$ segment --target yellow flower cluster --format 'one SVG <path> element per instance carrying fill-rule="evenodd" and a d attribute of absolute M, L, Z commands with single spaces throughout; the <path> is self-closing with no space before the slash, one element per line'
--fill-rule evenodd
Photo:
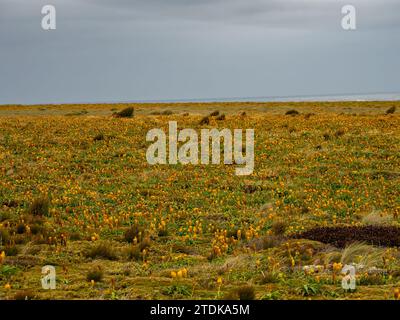
<path fill-rule="evenodd" d="M 188 270 L 186 268 L 182 268 L 184 269 L 181 269 L 177 271 L 171 271 L 171 278 L 175 279 L 176 278 L 180 279 L 181 278 L 187 278 L 188 276 Z"/>

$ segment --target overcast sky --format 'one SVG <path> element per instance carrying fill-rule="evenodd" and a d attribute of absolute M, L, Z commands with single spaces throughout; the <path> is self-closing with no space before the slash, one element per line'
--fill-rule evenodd
<path fill-rule="evenodd" d="M 13 103 L 55 103 L 222 98 L 243 97 L 310 95 L 348 93 L 400 92 L 400 0 L 132 0 L 0 0 L 0 104 Z M 344 31 L 341 26 L 341 7 L 346 4 L 353 4 L 357 10 L 357 31 Z M 57 30 L 45 31 L 41 29 L 42 5 L 53 4 L 57 10 Z"/>

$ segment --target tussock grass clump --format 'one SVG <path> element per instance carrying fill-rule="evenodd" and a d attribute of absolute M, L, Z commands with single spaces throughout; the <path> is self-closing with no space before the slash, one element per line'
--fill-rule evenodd
<path fill-rule="evenodd" d="M 8 231 L 9 230 L 3 229 L 5 228 L 0 228 L 0 245 L 4 245 L 7 244 L 10 239 L 10 235 Z"/>
<path fill-rule="evenodd" d="M 29 214 L 36 216 L 48 216 L 49 212 L 49 198 L 43 195 L 34 200 L 31 204 L 28 210 Z"/>
<path fill-rule="evenodd" d="M 7 246 L 3 247 L 5 248 L 0 247 L 0 252 L 3 251 L 5 252 L 6 256 L 16 256 L 18 255 L 20 251 L 18 247 L 15 245 L 9 245 Z"/>
<path fill-rule="evenodd" d="M 296 235 L 293 237 L 299 239 L 307 239 L 317 241 L 328 244 L 331 244 L 339 248 L 344 248 L 345 246 L 354 242 L 364 242 L 368 244 L 379 246 L 396 247 L 400 246 L 400 228 L 392 226 L 380 226 L 372 225 L 370 226 L 354 226 L 322 227 L 314 228 Z"/>
<path fill-rule="evenodd" d="M 382 285 L 386 284 L 386 280 L 387 281 L 385 276 L 381 274 L 371 274 L 373 275 L 367 274 L 363 274 L 359 279 L 359 285 L 364 286 L 368 286 L 373 285 L 377 286 L 378 285 Z"/>
<path fill-rule="evenodd" d="M 202 118 L 199 123 L 201 125 L 206 125 L 210 124 L 210 120 L 208 116 L 207 116 L 203 118 Z"/>
<path fill-rule="evenodd" d="M 386 112 L 387 116 L 389 114 L 394 114 L 396 110 L 396 108 L 397 107 L 393 106 L 387 110 Z"/>
<path fill-rule="evenodd" d="M 222 121 L 226 119 L 226 118 L 225 114 L 222 114 L 215 119 L 218 121 Z"/>
<path fill-rule="evenodd" d="M 45 235 L 47 234 L 47 230 L 46 230 L 45 226 L 40 223 L 37 223 L 30 225 L 30 231 L 32 235 Z"/>
<path fill-rule="evenodd" d="M 150 238 L 147 237 L 145 238 L 141 241 L 140 241 L 138 245 L 141 252 L 146 249 L 150 247 L 151 243 Z"/>
<path fill-rule="evenodd" d="M 2 202 L 2 205 L 10 208 L 14 208 L 19 207 L 19 205 L 18 201 L 14 200 L 6 200 Z"/>
<path fill-rule="evenodd" d="M 165 227 L 158 230 L 158 236 L 161 237 L 167 237 L 169 235 L 169 231 L 167 227 Z"/>
<path fill-rule="evenodd" d="M 273 221 L 271 228 L 272 231 L 274 235 L 278 236 L 282 235 L 286 232 L 287 228 L 287 223 L 283 220 L 278 220 L 274 222 Z"/>
<path fill-rule="evenodd" d="M 102 268 L 99 266 L 94 266 L 96 267 L 92 267 L 87 273 L 86 277 L 87 281 L 91 282 L 92 280 L 95 282 L 101 282 L 103 278 L 104 273 L 103 272 Z"/>
<path fill-rule="evenodd" d="M 221 113 L 218 111 L 218 110 L 211 113 L 210 114 L 209 116 L 211 117 L 215 117 L 219 115 Z"/>
<path fill-rule="evenodd" d="M 143 259 L 142 253 L 138 245 L 132 245 L 134 246 L 130 246 L 126 249 L 126 253 L 128 260 L 139 261 Z"/>
<path fill-rule="evenodd" d="M 279 282 L 279 279 L 277 275 L 273 272 L 263 272 L 258 282 L 259 284 L 263 285 L 272 283 L 276 283 Z"/>
<path fill-rule="evenodd" d="M 129 243 L 132 243 L 136 241 L 137 243 L 142 241 L 145 237 L 145 229 L 136 224 L 135 224 L 125 231 L 124 236 L 124 240 Z"/>
<path fill-rule="evenodd" d="M 88 114 L 88 111 L 84 109 L 84 110 L 73 112 L 65 114 L 65 116 L 80 116 Z"/>
<path fill-rule="evenodd" d="M 188 255 L 192 255 L 196 254 L 196 252 L 192 247 L 179 244 L 173 244 L 171 250 L 172 248 L 172 252 L 179 253 L 183 253 Z"/>
<path fill-rule="evenodd" d="M 338 129 L 335 133 L 335 137 L 338 137 L 336 138 L 343 136 L 345 133 L 345 131 L 341 129 L 339 131 Z"/>
<path fill-rule="evenodd" d="M 289 110 L 284 114 L 287 115 L 291 115 L 293 116 L 301 114 L 296 110 L 294 109 L 290 110 Z"/>
<path fill-rule="evenodd" d="M 114 117 L 117 118 L 131 118 L 133 116 L 134 112 L 134 108 L 133 107 L 129 107 L 113 114 Z"/>
<path fill-rule="evenodd" d="M 96 135 L 93 139 L 93 141 L 101 141 L 105 139 L 105 138 L 104 134 L 100 133 Z"/>
<path fill-rule="evenodd" d="M 349 245 L 343 249 L 341 256 L 340 262 L 344 265 L 346 264 L 357 263 L 361 265 L 365 268 L 369 268 L 374 267 L 382 263 L 383 259 L 383 251 L 371 246 L 364 243 L 355 242 Z"/>
<path fill-rule="evenodd" d="M 80 233 L 76 231 L 72 232 L 69 235 L 69 239 L 73 241 L 78 241 L 82 239 L 82 237 Z"/>
<path fill-rule="evenodd" d="M 258 185 L 251 184 L 247 184 L 243 186 L 244 192 L 244 193 L 249 194 L 255 193 L 257 191 L 261 191 L 262 187 Z"/>
<path fill-rule="evenodd" d="M 14 296 L 14 300 L 33 300 L 35 297 L 34 292 L 33 294 L 32 290 L 20 290 L 22 291 L 18 291 Z"/>
<path fill-rule="evenodd" d="M 11 215 L 9 212 L 0 212 L 0 222 L 3 222 L 8 220 L 11 219 L 12 216 Z"/>
<path fill-rule="evenodd" d="M 16 227 L 16 233 L 19 234 L 24 234 L 26 231 L 26 225 L 23 223 L 19 223 Z"/>
<path fill-rule="evenodd" d="M 249 247 L 254 249 L 258 251 L 273 248 L 278 246 L 283 242 L 284 238 L 284 237 L 272 235 L 267 235 L 265 236 L 260 238 L 254 239 L 249 241 L 248 246 Z"/>
<path fill-rule="evenodd" d="M 390 224 L 393 220 L 393 217 L 388 215 L 383 215 L 382 212 L 375 210 L 373 210 L 373 211 L 366 215 L 361 218 L 361 222 L 366 225 L 386 225 Z"/>
<path fill-rule="evenodd" d="M 331 137 L 329 133 L 324 133 L 323 136 L 324 140 L 326 140 L 326 141 L 331 139 Z"/>
<path fill-rule="evenodd" d="M 174 114 L 173 111 L 169 110 L 166 110 L 161 113 L 163 115 L 170 115 Z"/>
<path fill-rule="evenodd" d="M 253 286 L 249 285 L 244 285 L 233 290 L 224 296 L 224 299 L 229 300 L 255 300 L 256 296 L 255 295 L 255 290 Z"/>
<path fill-rule="evenodd" d="M 128 260 L 133 260 L 138 261 L 144 259 L 144 250 L 148 249 L 150 247 L 151 243 L 150 239 L 149 238 L 145 238 L 145 239 L 138 243 L 138 244 L 130 246 L 126 249 L 126 255 L 127 253 Z"/>
<path fill-rule="evenodd" d="M 89 258 L 95 259 L 95 258 L 111 260 L 118 260 L 115 250 L 109 242 L 102 242 L 98 244 L 95 244 L 85 255 Z"/>

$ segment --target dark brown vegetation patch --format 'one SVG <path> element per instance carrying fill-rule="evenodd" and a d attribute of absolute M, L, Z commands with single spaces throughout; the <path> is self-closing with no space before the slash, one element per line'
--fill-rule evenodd
<path fill-rule="evenodd" d="M 396 107 L 394 106 L 390 108 L 386 111 L 386 114 L 394 114 L 396 110 Z"/>
<path fill-rule="evenodd" d="M 215 111 L 209 114 L 211 115 L 208 116 L 213 117 L 219 116 L 220 112 L 218 110 L 216 111 Z"/>
<path fill-rule="evenodd" d="M 308 230 L 293 237 L 297 239 L 307 239 L 333 245 L 337 247 L 342 248 L 351 243 L 356 242 L 364 242 L 373 245 L 391 247 L 400 247 L 400 228 L 392 226 L 347 226 L 345 227 L 320 227 Z"/>
<path fill-rule="evenodd" d="M 293 115 L 291 116 L 299 115 L 299 112 L 296 110 L 293 109 L 288 111 L 284 114 L 287 115 Z"/>
<path fill-rule="evenodd" d="M 208 116 L 207 116 L 203 118 L 202 118 L 199 124 L 202 125 L 206 125 L 210 124 L 210 120 Z"/>
<path fill-rule="evenodd" d="M 130 118 L 132 117 L 134 112 L 134 108 L 133 107 L 129 107 L 124 109 L 119 112 L 114 113 L 113 116 L 116 118 Z"/>

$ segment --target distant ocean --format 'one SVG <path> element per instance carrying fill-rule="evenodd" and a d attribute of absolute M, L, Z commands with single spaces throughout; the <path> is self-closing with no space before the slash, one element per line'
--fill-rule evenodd
<path fill-rule="evenodd" d="M 73 102 L 63 103 L 66 104 L 89 104 L 96 103 L 100 104 L 107 103 L 167 103 L 204 102 L 315 102 L 354 101 L 400 101 L 400 93 L 370 93 L 368 94 L 347 94 L 325 95 L 313 95 L 291 96 L 276 96 L 254 97 L 241 97 L 219 98 L 181 99 L 171 99 L 149 100 L 130 100 L 118 101 L 114 100 L 108 101 Z M 57 102 L 53 103 L 57 105 Z"/>
<path fill-rule="evenodd" d="M 296 96 L 281 96 L 259 97 L 246 97 L 224 98 L 196 99 L 163 100 L 151 101 L 139 101 L 142 102 L 246 102 L 299 102 L 328 101 L 326 102 L 335 101 L 400 101 L 400 93 L 374 93 L 372 94 L 342 94 L 334 95 Z"/>

